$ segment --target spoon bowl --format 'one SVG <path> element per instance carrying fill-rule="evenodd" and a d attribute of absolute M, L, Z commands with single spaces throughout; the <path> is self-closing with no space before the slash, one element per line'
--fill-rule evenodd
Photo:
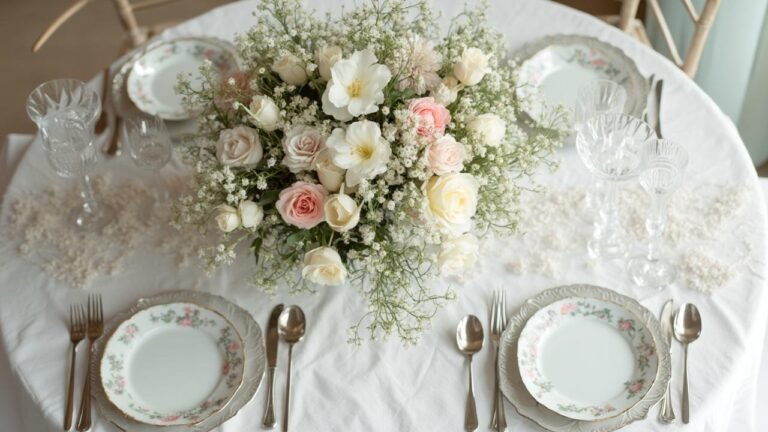
<path fill-rule="evenodd" d="M 283 340 L 289 344 L 293 344 L 300 341 L 304 336 L 306 328 L 306 319 L 303 310 L 297 306 L 293 305 L 285 308 L 281 313 L 278 319 L 278 333 Z"/>
<path fill-rule="evenodd" d="M 482 348 L 484 340 L 484 334 L 481 321 L 475 315 L 467 315 L 458 323 L 456 334 L 456 341 L 459 350 L 466 355 L 472 355 L 480 351 Z"/>

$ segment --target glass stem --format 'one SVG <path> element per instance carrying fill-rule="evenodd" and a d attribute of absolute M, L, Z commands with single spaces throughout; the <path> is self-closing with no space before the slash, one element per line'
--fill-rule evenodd
<path fill-rule="evenodd" d="M 98 205 L 94 195 L 89 176 L 87 174 L 80 177 L 80 194 L 83 202 L 82 205 L 84 212 L 91 214 L 96 213 L 98 209 Z"/>
<path fill-rule="evenodd" d="M 649 237 L 649 243 L 647 255 L 647 259 L 652 262 L 658 261 L 666 225 L 666 200 L 664 197 L 654 196 L 652 199 L 650 214 L 646 221 L 646 227 Z"/>
<path fill-rule="evenodd" d="M 617 184 L 613 181 L 605 180 L 600 179 L 600 186 L 601 190 L 600 195 L 601 203 L 600 210 L 602 228 L 607 235 L 610 236 L 614 234 L 617 228 L 618 222 L 618 212 L 620 196 Z"/>

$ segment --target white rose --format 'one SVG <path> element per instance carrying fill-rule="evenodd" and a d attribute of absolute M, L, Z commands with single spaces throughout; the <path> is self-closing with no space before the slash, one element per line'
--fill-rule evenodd
<path fill-rule="evenodd" d="M 327 147 L 319 152 L 314 161 L 314 168 L 317 173 L 320 182 L 328 192 L 335 192 L 339 190 L 344 180 L 344 176 L 345 170 L 336 166 L 333 162 L 331 152 Z"/>
<path fill-rule="evenodd" d="M 240 226 L 240 217 L 236 208 L 228 205 L 220 205 L 215 208 L 216 214 L 214 218 L 220 230 L 226 233 L 233 231 Z"/>
<path fill-rule="evenodd" d="M 306 253 L 304 257 L 304 266 L 302 270 L 302 277 L 312 282 L 322 285 L 340 285 L 346 281 L 347 271 L 337 251 L 329 247 L 319 247 Z"/>
<path fill-rule="evenodd" d="M 447 134 L 427 146 L 427 163 L 432 172 L 438 175 L 444 175 L 453 172 L 460 172 L 463 168 L 463 163 L 466 157 L 466 152 L 463 145 L 455 140 L 451 135 Z"/>
<path fill-rule="evenodd" d="M 241 223 L 244 228 L 253 228 L 257 226 L 262 222 L 264 215 L 263 208 L 258 204 L 249 200 L 245 200 L 239 203 L 238 209 Z"/>
<path fill-rule="evenodd" d="M 253 97 L 249 107 L 250 113 L 252 117 L 251 120 L 257 127 L 268 132 L 273 131 L 278 128 L 280 121 L 280 110 L 273 100 L 266 96 L 258 95 Z"/>
<path fill-rule="evenodd" d="M 467 126 L 469 130 L 482 139 L 483 143 L 488 146 L 496 147 L 501 143 L 505 136 L 506 132 L 506 126 L 503 120 L 495 114 L 487 113 L 485 114 L 481 114 L 470 121 Z"/>
<path fill-rule="evenodd" d="M 350 197 L 343 193 L 333 195 L 327 199 L 324 205 L 324 210 L 327 224 L 335 231 L 340 232 L 348 231 L 353 228 L 358 224 L 360 216 L 360 206 Z"/>
<path fill-rule="evenodd" d="M 259 162 L 263 155 L 263 150 L 256 130 L 245 126 L 239 126 L 232 129 L 226 129 L 222 131 L 216 144 L 216 155 L 218 160 L 223 164 L 231 166 L 243 166 L 255 164 Z"/>
<path fill-rule="evenodd" d="M 468 86 L 472 86 L 478 84 L 490 69 L 488 65 L 490 56 L 483 53 L 480 49 L 474 48 L 465 49 L 459 61 L 454 64 L 453 71 L 456 78 L 464 84 Z"/>
<path fill-rule="evenodd" d="M 319 72 L 322 79 L 326 81 L 330 80 L 332 76 L 331 69 L 336 62 L 342 58 L 342 49 L 338 46 L 322 46 L 317 53 L 317 59 L 319 66 Z"/>
<path fill-rule="evenodd" d="M 426 187 L 427 206 L 428 212 L 443 231 L 456 235 L 466 233 L 471 227 L 471 219 L 475 215 L 478 197 L 479 186 L 472 175 L 465 173 L 452 173 L 442 176 L 434 176 L 427 182 Z"/>
<path fill-rule="evenodd" d="M 438 258 L 438 264 L 441 275 L 448 276 L 458 276 L 462 274 L 467 270 L 473 268 L 478 259 L 479 251 L 479 242 L 477 238 L 471 234 L 467 233 L 443 242 Z"/>
<path fill-rule="evenodd" d="M 319 151 L 323 149 L 325 144 L 325 140 L 317 129 L 303 125 L 297 125 L 287 131 L 282 142 L 283 148 L 285 155 L 282 162 L 293 173 L 298 173 L 302 171 L 310 170 Z"/>
<path fill-rule="evenodd" d="M 287 54 L 278 59 L 271 67 L 272 71 L 276 72 L 284 82 L 290 85 L 300 86 L 306 83 L 308 79 L 305 68 L 299 58 L 292 54 Z"/>
<path fill-rule="evenodd" d="M 454 77 L 450 76 L 443 79 L 439 85 L 430 93 L 437 103 L 447 106 L 454 102 L 458 98 L 458 93 L 464 86 Z"/>

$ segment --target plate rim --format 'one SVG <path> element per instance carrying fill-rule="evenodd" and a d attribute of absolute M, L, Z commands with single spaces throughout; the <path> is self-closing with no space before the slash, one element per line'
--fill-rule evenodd
<path fill-rule="evenodd" d="M 550 307 L 559 302 L 571 299 L 579 299 L 594 300 L 611 304 L 621 309 L 636 319 L 650 335 L 653 341 L 653 333 L 637 314 L 622 305 L 612 301 L 592 297 L 580 296 L 570 296 L 561 298 L 553 301 L 547 305 L 543 305 L 530 316 L 522 327 L 518 339 L 522 338 L 523 334 L 529 327 L 530 321 Z M 561 413 L 546 404 L 531 393 L 524 379 L 523 383 L 531 396 L 548 409 L 564 417 L 575 420 L 584 421 L 592 421 L 609 419 L 619 416 L 628 411 L 641 402 L 651 389 L 658 373 L 659 367 L 659 354 L 655 351 L 656 362 L 656 366 L 651 375 L 653 379 L 645 392 L 635 401 L 627 407 L 613 414 L 601 417 L 587 418 L 576 418 Z M 519 360 L 520 344 L 517 345 L 518 368 L 519 370 Z M 656 348 L 654 343 L 654 350 Z"/>
<path fill-rule="evenodd" d="M 558 286 L 544 290 L 524 302 L 516 313 L 511 316 L 507 328 L 502 335 L 499 352 L 498 372 L 500 376 L 500 388 L 504 397 L 515 409 L 520 416 L 529 420 L 547 430 L 555 432 L 610 432 L 621 428 L 638 420 L 646 418 L 650 409 L 662 399 L 671 375 L 671 360 L 668 345 L 655 315 L 636 300 L 607 288 L 589 284 L 573 284 Z M 529 407 L 525 401 L 518 398 L 514 389 L 518 384 L 506 377 L 511 373 L 507 369 L 507 365 L 510 361 L 517 364 L 515 347 L 522 327 L 533 314 L 542 307 L 560 299 L 575 295 L 586 296 L 606 300 L 624 301 L 626 306 L 639 310 L 653 337 L 656 351 L 660 353 L 657 374 L 648 392 L 640 402 L 619 416 L 593 421 L 576 420 L 562 416 L 542 406 L 543 410 L 531 411 L 538 409 L 539 405 L 522 385 L 522 392 L 531 398 L 532 403 Z"/>
<path fill-rule="evenodd" d="M 123 415 L 129 419 L 142 424 L 162 427 L 171 426 L 189 426 L 201 423 L 201 422 L 219 412 L 233 399 L 244 382 L 245 364 L 245 354 L 243 338 L 232 322 L 219 312 L 199 303 L 190 301 L 170 301 L 170 302 L 154 304 L 135 312 L 126 317 L 114 326 L 107 338 L 104 340 L 103 345 L 98 363 L 99 367 L 99 382 L 108 402 Z M 210 412 L 207 416 L 193 422 L 185 423 L 177 423 L 169 424 L 153 423 L 141 420 L 126 412 L 114 402 L 107 391 L 104 387 L 104 381 L 101 371 L 104 358 L 108 351 L 109 346 L 120 327 L 127 322 L 139 314 L 154 308 L 171 305 L 174 304 L 191 304 L 215 314 L 228 324 L 238 337 L 243 348 L 242 356 L 243 358 L 242 368 L 238 382 L 227 401 L 216 409 Z"/>

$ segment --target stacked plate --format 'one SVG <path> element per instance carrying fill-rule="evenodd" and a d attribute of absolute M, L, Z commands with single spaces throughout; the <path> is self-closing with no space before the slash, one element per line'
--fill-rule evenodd
<path fill-rule="evenodd" d="M 573 285 L 549 289 L 527 301 L 510 321 L 501 343 L 499 364 L 502 392 L 521 415 L 552 431 L 561 432 L 591 432 L 616 430 L 636 420 L 645 418 L 650 408 L 661 399 L 671 375 L 669 350 L 656 317 L 636 301 L 611 290 L 589 285 Z"/>
<path fill-rule="evenodd" d="M 209 431 L 233 416 L 251 399 L 259 387 L 265 368 L 265 356 L 262 332 L 249 313 L 220 297 L 202 292 L 178 291 L 140 300 L 134 307 L 112 320 L 105 330 L 105 335 L 95 346 L 93 388 L 98 407 L 104 417 L 120 429 L 140 432 Z"/>

